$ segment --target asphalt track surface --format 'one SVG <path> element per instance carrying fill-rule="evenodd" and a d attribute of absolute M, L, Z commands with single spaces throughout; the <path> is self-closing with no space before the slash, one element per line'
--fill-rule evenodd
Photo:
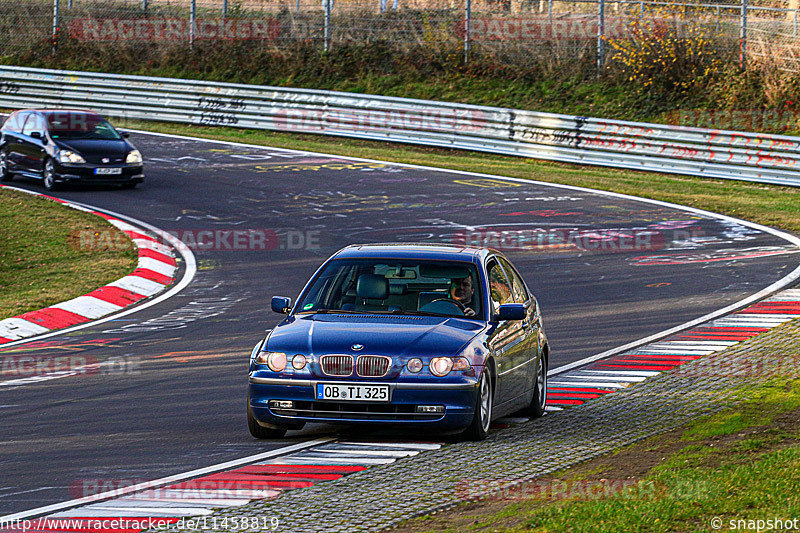
<path fill-rule="evenodd" d="M 338 248 L 356 242 L 460 241 L 468 230 L 471 239 L 502 229 L 519 236 L 548 235 L 544 241 L 505 240 L 507 252 L 540 301 L 552 351 L 551 369 L 675 326 L 749 296 L 789 273 L 798 259 L 788 243 L 768 233 L 663 206 L 541 184 L 513 183 L 450 172 L 441 172 L 327 156 L 136 134 L 131 137 L 146 157 L 146 183 L 137 190 L 75 189 L 58 192 L 57 196 L 130 216 L 190 239 L 201 231 L 257 230 L 255 240 L 238 247 L 222 233 L 214 249 L 195 249 L 199 267 L 195 280 L 176 297 L 119 320 L 0 351 L 0 357 L 73 355 L 121 362 L 114 370 L 0 389 L 0 516 L 86 495 L 81 489 L 96 480 L 104 489 L 178 473 L 264 451 L 318 435 L 335 435 L 339 428 L 314 424 L 275 443 L 251 439 L 244 420 L 248 357 L 252 346 L 279 320 L 268 308 L 272 294 L 295 296 L 320 263 Z M 16 180 L 13 185 L 41 191 L 39 183 Z M 535 246 L 530 243 L 554 244 L 556 237 L 571 241 L 567 246 Z M 618 234 L 640 236 L 639 245 L 617 238 Z"/>

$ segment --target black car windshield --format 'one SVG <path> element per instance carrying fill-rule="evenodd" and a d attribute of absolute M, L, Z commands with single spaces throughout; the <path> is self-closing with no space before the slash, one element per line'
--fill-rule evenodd
<path fill-rule="evenodd" d="M 108 121 L 98 116 L 79 113 L 55 113 L 47 117 L 50 134 L 53 139 L 66 140 L 121 140 L 121 136 Z"/>
<path fill-rule="evenodd" d="M 377 259 L 341 259 L 332 261 L 320 272 L 295 308 L 297 313 L 349 312 L 362 313 L 410 314 L 482 318 L 482 292 L 476 266 L 469 262 Z"/>

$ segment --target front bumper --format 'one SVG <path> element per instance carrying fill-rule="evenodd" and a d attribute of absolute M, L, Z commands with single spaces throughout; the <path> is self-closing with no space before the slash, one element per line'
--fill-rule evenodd
<path fill-rule="evenodd" d="M 458 382 L 450 381 L 441 383 L 400 381 L 384 382 L 356 382 L 361 385 L 390 385 L 390 402 L 366 402 L 322 401 L 314 399 L 316 383 L 329 382 L 334 380 L 262 377 L 250 375 L 249 388 L 250 406 L 253 416 L 260 422 L 273 425 L 289 426 L 298 422 L 315 422 L 349 424 L 367 423 L 372 424 L 394 424 L 432 426 L 443 429 L 454 429 L 465 428 L 471 423 L 478 395 L 476 378 L 462 378 Z M 417 405 L 431 405 L 444 406 L 444 413 L 416 413 Z M 274 408 L 269 405 L 270 400 L 289 400 L 294 402 L 293 408 Z"/>
<path fill-rule="evenodd" d="M 55 168 L 55 181 L 59 183 L 106 184 L 117 184 L 140 183 L 144 181 L 143 169 L 143 165 L 103 165 L 87 163 L 86 164 L 68 165 L 57 164 Z M 96 174 L 95 170 L 101 168 L 121 168 L 121 174 Z"/>

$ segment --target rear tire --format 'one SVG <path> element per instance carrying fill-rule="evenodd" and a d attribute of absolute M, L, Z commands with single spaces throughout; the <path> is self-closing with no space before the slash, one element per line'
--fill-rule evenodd
<path fill-rule="evenodd" d="M 0 181 L 5 182 L 10 182 L 13 178 L 13 174 L 10 172 L 8 162 L 7 155 L 5 151 L 0 151 Z"/>
<path fill-rule="evenodd" d="M 492 385 L 491 377 L 488 370 L 484 368 L 479 379 L 478 388 L 478 395 L 475 408 L 475 412 L 471 423 L 461 435 L 465 440 L 478 441 L 483 440 L 487 437 L 492 418 L 492 407 L 494 393 Z"/>
<path fill-rule="evenodd" d="M 58 189 L 58 185 L 55 181 L 55 166 L 52 159 L 48 159 L 45 163 L 43 174 L 43 180 L 45 189 L 49 191 L 54 191 Z"/>
<path fill-rule="evenodd" d="M 548 363 L 547 350 L 545 349 L 542 354 L 537 370 L 536 380 L 534 388 L 534 394 L 530 405 L 525 411 L 526 415 L 532 418 L 538 418 L 544 415 L 547 398 L 547 369 Z"/>
<path fill-rule="evenodd" d="M 260 425 L 253 416 L 250 405 L 250 400 L 248 395 L 247 404 L 247 419 L 249 431 L 253 437 L 263 440 L 272 439 L 279 439 L 284 437 L 287 431 L 285 428 L 266 428 Z"/>

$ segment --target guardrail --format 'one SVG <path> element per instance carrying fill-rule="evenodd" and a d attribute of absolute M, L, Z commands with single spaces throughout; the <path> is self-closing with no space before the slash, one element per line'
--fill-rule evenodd
<path fill-rule="evenodd" d="M 50 107 L 89 108 L 114 117 L 331 135 L 471 150 L 581 164 L 787 185 L 800 187 L 800 137 L 793 137 L 609 120 L 472 105 L 359 94 L 189 80 L 0 66 L 0 108 Z"/>

